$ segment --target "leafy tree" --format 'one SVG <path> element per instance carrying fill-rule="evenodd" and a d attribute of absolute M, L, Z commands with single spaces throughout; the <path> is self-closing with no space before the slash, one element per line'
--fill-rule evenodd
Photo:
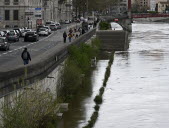
<path fill-rule="evenodd" d="M 103 11 L 108 8 L 109 8 L 113 5 L 119 1 L 117 0 L 73 0 L 73 5 L 75 9 L 76 15 L 77 17 L 77 14 L 83 14 L 83 16 L 88 9 L 89 13 L 91 11 Z"/>

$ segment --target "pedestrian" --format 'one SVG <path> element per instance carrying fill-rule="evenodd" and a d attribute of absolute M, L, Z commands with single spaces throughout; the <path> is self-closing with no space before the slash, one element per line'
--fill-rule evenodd
<path fill-rule="evenodd" d="M 82 28 L 80 26 L 78 30 L 80 34 L 78 35 L 82 35 Z"/>
<path fill-rule="evenodd" d="M 73 33 L 72 27 L 71 29 L 70 27 L 69 33 Z"/>
<path fill-rule="evenodd" d="M 63 34 L 64 43 L 66 43 L 67 34 L 65 30 Z"/>
<path fill-rule="evenodd" d="M 69 39 L 69 41 L 70 43 L 73 36 L 71 32 L 69 32 L 68 37 Z"/>
<path fill-rule="evenodd" d="M 83 28 L 82 30 L 82 34 L 85 34 L 85 30 Z"/>
<path fill-rule="evenodd" d="M 23 53 L 22 51 L 21 58 L 23 59 L 24 65 L 30 64 L 29 63 L 30 60 L 31 62 L 31 57 L 28 51 L 27 52 L 27 48 L 24 48 Z"/>
<path fill-rule="evenodd" d="M 79 34 L 78 36 L 77 32 L 75 38 L 78 38 Z"/>

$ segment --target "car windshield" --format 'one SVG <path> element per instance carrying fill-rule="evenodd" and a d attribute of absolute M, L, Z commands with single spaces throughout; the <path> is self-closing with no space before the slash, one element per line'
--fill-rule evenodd
<path fill-rule="evenodd" d="M 46 31 L 46 28 L 41 28 L 40 31 Z"/>
<path fill-rule="evenodd" d="M 25 29 L 27 30 L 23 30 L 26 32 L 31 31 L 29 29 Z"/>
<path fill-rule="evenodd" d="M 50 25 L 50 27 L 55 27 L 55 25 Z"/>
<path fill-rule="evenodd" d="M 0 43 L 4 43 L 4 39 L 0 38 Z"/>
<path fill-rule="evenodd" d="M 48 29 L 50 28 L 48 27 L 42 27 Z"/>
<path fill-rule="evenodd" d="M 46 24 L 51 24 L 51 22 L 46 22 Z"/>
<path fill-rule="evenodd" d="M 13 32 L 9 32 L 8 35 L 10 36 L 14 36 L 16 34 Z"/>
<path fill-rule="evenodd" d="M 32 35 L 36 34 L 34 33 L 36 32 L 27 32 L 27 34 Z"/>

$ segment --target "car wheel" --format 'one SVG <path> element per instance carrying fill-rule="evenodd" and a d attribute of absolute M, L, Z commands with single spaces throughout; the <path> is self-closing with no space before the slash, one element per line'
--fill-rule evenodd
<path fill-rule="evenodd" d="M 8 47 L 6 47 L 5 50 L 6 52 L 8 49 Z"/>

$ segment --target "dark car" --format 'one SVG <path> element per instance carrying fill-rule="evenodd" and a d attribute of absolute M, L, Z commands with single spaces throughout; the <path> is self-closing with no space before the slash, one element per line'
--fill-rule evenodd
<path fill-rule="evenodd" d="M 51 24 L 50 27 L 50 28 L 52 31 L 56 31 L 57 30 L 57 26 L 55 24 Z"/>
<path fill-rule="evenodd" d="M 9 50 L 9 48 L 10 44 L 8 42 L 6 37 L 0 37 L 0 49 L 7 50 L 5 51 Z"/>
<path fill-rule="evenodd" d="M 24 38 L 24 42 L 29 41 L 38 41 L 39 40 L 39 36 L 36 31 L 30 31 L 28 32 L 27 32 Z"/>
<path fill-rule="evenodd" d="M 17 33 L 15 31 L 11 31 L 7 33 L 6 37 L 8 41 L 16 41 L 14 42 L 19 41 L 19 37 Z"/>

